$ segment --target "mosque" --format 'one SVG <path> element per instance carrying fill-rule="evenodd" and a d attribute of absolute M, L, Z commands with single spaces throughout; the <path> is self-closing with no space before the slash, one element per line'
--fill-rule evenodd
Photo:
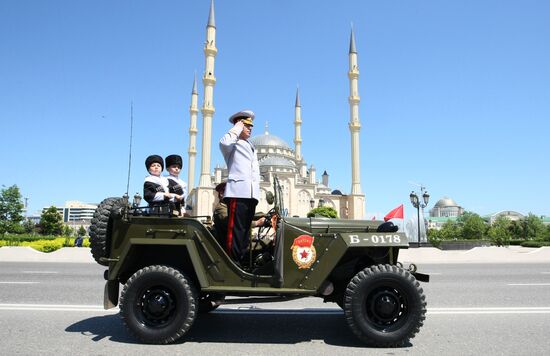
<path fill-rule="evenodd" d="M 332 190 L 329 186 L 329 175 L 324 171 L 319 182 L 313 163 L 308 166 L 302 154 L 301 124 L 302 122 L 299 92 L 296 92 L 294 119 L 294 147 L 289 146 L 283 139 L 269 133 L 267 125 L 264 133 L 249 139 L 256 149 L 260 168 L 260 199 L 256 210 L 266 212 L 270 209 L 265 199 L 265 193 L 269 191 L 273 192 L 273 176 L 277 176 L 282 187 L 285 211 L 284 215 L 305 217 L 312 208 L 320 206 L 328 206 L 336 209 L 339 218 L 350 219 L 363 219 L 365 214 L 365 196 L 362 192 L 360 181 L 359 138 L 360 133 L 358 80 L 359 76 L 358 64 L 354 33 L 352 29 L 350 38 L 348 79 L 350 84 L 350 95 L 348 99 L 350 110 L 349 128 L 351 139 L 351 193 L 345 194 L 338 190 Z M 205 69 L 202 79 L 204 96 L 201 111 L 203 123 L 200 180 L 195 186 L 195 171 L 197 147 L 197 118 L 199 112 L 197 82 L 195 77 L 191 96 L 188 159 L 188 188 L 189 192 L 187 201 L 188 211 L 191 215 L 198 216 L 211 215 L 216 201 L 215 186 L 227 178 L 227 168 L 218 166 L 211 173 L 212 122 L 215 110 L 213 102 L 216 79 L 214 72 L 215 59 L 217 52 L 214 1 L 211 0 L 208 22 L 206 28 L 206 40 L 204 49 L 205 59 Z"/>

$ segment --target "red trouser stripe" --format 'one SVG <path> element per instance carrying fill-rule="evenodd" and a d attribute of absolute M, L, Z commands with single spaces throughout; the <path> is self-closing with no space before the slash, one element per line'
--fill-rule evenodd
<path fill-rule="evenodd" d="M 232 250 L 233 232 L 235 213 L 236 208 L 237 200 L 236 198 L 230 198 L 229 201 L 228 223 L 227 232 L 226 249 L 229 256 L 232 256 Z"/>

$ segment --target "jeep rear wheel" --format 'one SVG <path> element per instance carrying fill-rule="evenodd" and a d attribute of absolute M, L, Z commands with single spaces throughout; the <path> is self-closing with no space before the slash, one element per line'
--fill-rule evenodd
<path fill-rule="evenodd" d="M 191 327 L 196 317 L 198 306 L 195 288 L 187 277 L 175 269 L 165 266 L 149 266 L 138 271 L 128 280 L 123 289 L 120 300 L 120 306 L 121 316 L 128 329 L 140 340 L 147 343 L 166 344 L 173 342 L 181 338 Z"/>
<path fill-rule="evenodd" d="M 114 211 L 123 207 L 125 203 L 124 198 L 112 197 L 103 200 L 99 205 L 94 213 L 90 227 L 90 246 L 92 255 L 96 262 L 101 265 L 108 266 L 108 262 L 101 261 L 101 257 L 108 257 L 109 253 L 108 252 L 110 242 L 112 225 L 112 216 Z"/>
<path fill-rule="evenodd" d="M 401 346 L 413 338 L 423 324 L 426 312 L 426 303 L 423 291 L 415 277 L 405 270 L 396 266 L 388 265 L 379 265 L 366 268 L 355 275 L 348 285 L 344 299 L 344 309 L 346 321 L 353 332 L 363 341 L 370 345 L 380 347 L 392 347 Z"/>

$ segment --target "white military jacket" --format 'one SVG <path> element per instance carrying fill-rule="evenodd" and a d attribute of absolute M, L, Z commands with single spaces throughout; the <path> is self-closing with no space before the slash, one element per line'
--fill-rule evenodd
<path fill-rule="evenodd" d="M 255 149 L 249 141 L 238 138 L 242 130 L 239 126 L 235 126 L 221 138 L 219 145 L 228 169 L 228 179 L 225 191 L 224 197 L 231 198 L 251 198 L 259 201 L 260 190 L 259 185 L 260 179 L 259 166 Z"/>

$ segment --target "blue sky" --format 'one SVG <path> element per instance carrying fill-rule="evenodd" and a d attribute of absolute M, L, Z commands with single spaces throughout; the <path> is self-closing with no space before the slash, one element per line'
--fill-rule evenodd
<path fill-rule="evenodd" d="M 301 94 L 303 154 L 308 164 L 314 164 L 319 175 L 325 170 L 330 174 L 330 187 L 347 193 L 351 188 L 349 113 L 348 51 L 351 22 L 355 30 L 360 72 L 361 182 L 367 201 L 367 213 L 382 215 L 404 202 L 407 216 L 414 214 L 407 195 L 418 187 L 410 182 L 423 183 L 432 196 L 429 207 L 446 195 L 466 209 L 483 215 L 505 209 L 550 216 L 549 161 L 550 127 L 550 2 L 529 0 L 393 1 L 342 0 L 338 1 L 240 1 L 216 0 L 217 53 L 212 167 L 224 163 L 215 143 L 228 128 L 227 118 L 234 112 L 247 107 L 257 112 L 254 135 L 263 133 L 264 122 L 269 122 L 269 132 L 292 144 L 295 91 L 299 84 Z M 130 194 L 141 191 L 146 172 L 143 161 L 148 154 L 181 154 L 187 160 L 190 97 L 195 70 L 200 80 L 204 67 L 203 46 L 210 1 L 60 1 L 1 0 L 0 5 L 0 87 L 1 153 L 0 185 L 18 184 L 31 212 L 70 200 L 97 203 L 106 197 L 124 194 L 127 182 L 130 102 L 134 104 L 134 131 Z M 200 104 L 203 92 L 199 82 Z"/>

